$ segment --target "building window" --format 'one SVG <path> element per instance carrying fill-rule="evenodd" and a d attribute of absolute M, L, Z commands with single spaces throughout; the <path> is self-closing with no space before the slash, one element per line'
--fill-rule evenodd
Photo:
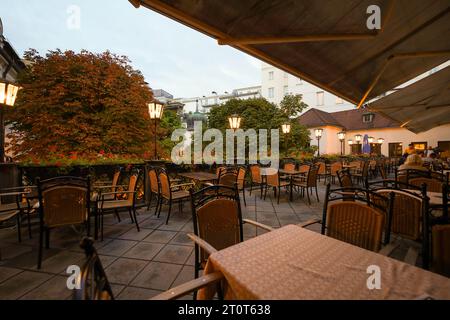
<path fill-rule="evenodd" d="M 268 94 L 269 98 L 274 98 L 274 88 L 272 87 L 270 88 L 268 88 Z"/>
<path fill-rule="evenodd" d="M 343 104 L 343 99 L 339 97 L 336 97 L 336 104 Z"/>
<path fill-rule="evenodd" d="M 388 146 L 389 157 L 401 157 L 402 155 L 402 143 L 389 143 Z"/>
<path fill-rule="evenodd" d="M 283 88 L 283 92 L 284 96 L 288 95 L 288 86 L 284 86 Z"/>
<path fill-rule="evenodd" d="M 362 152 L 362 144 L 358 143 L 360 144 L 352 144 L 351 147 L 351 154 L 357 155 L 355 154 L 361 154 Z"/>
<path fill-rule="evenodd" d="M 373 122 L 374 114 L 372 113 L 365 113 L 367 114 L 363 114 L 363 123 L 369 123 Z"/>
<path fill-rule="evenodd" d="M 320 92 L 316 92 L 316 105 L 319 106 L 323 106 L 324 104 L 324 92 L 322 91 L 318 91 Z"/>
<path fill-rule="evenodd" d="M 269 73 L 269 80 L 273 80 L 274 78 L 274 73 L 275 72 L 271 71 Z"/>

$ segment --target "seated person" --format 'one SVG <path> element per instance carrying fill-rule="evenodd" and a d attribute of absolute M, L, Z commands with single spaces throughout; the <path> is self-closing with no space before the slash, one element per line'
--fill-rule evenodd
<path fill-rule="evenodd" d="M 423 166 L 423 162 L 421 157 L 419 155 L 415 154 L 410 154 L 406 159 L 405 163 L 399 166 L 398 170 L 414 169 L 415 170 L 428 171 L 428 169 L 427 168 Z"/>

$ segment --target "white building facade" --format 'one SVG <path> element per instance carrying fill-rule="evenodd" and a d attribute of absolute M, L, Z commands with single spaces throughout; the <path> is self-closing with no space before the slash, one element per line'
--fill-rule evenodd
<path fill-rule="evenodd" d="M 318 87 L 286 72 L 270 65 L 262 61 L 261 74 L 261 95 L 269 101 L 278 105 L 283 99 L 286 94 L 301 94 L 304 102 L 310 107 L 329 112 L 346 110 L 354 108 L 354 105 Z"/>

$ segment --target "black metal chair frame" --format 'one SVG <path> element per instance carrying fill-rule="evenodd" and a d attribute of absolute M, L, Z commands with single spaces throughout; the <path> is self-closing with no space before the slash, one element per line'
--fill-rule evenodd
<path fill-rule="evenodd" d="M 95 248 L 93 245 L 94 241 L 90 238 L 85 237 L 81 242 L 80 246 L 85 252 L 87 259 L 80 271 L 80 274 L 76 281 L 79 284 L 80 288 L 74 290 L 73 299 L 76 300 L 106 300 L 105 297 L 109 300 L 114 300 L 114 295 L 110 284 L 99 257 Z"/>

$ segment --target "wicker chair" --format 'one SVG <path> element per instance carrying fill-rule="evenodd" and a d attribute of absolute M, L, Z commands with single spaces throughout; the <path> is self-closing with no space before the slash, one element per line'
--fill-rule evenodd
<path fill-rule="evenodd" d="M 87 226 L 87 234 L 90 235 L 90 225 L 89 221 L 90 213 L 90 178 L 85 179 L 76 177 L 59 177 L 41 181 L 38 177 L 37 182 L 39 205 L 39 220 L 40 218 L 39 229 L 40 233 L 39 238 L 39 242 L 38 261 L 37 268 L 41 269 L 44 234 L 45 233 L 46 248 L 49 248 L 50 234 L 50 230 L 56 228 L 65 226 L 82 224 Z"/>
<path fill-rule="evenodd" d="M 121 170 L 119 169 L 120 170 L 116 170 L 111 181 L 106 182 L 98 181 L 95 182 L 92 187 L 93 191 L 96 191 L 100 193 L 104 191 L 102 190 L 107 190 L 106 192 L 110 191 L 111 192 L 115 192 L 117 191 L 119 187 L 124 187 L 117 184 L 119 183 L 119 179 L 121 176 Z"/>
<path fill-rule="evenodd" d="M 250 187 L 250 197 L 254 186 L 259 186 L 260 190 L 260 198 L 262 198 L 263 194 L 263 189 L 265 185 L 265 182 L 263 177 L 261 173 L 261 167 L 257 164 L 253 164 L 255 165 L 250 165 L 251 184 Z"/>
<path fill-rule="evenodd" d="M 155 212 L 155 216 L 159 211 L 161 199 L 161 195 L 160 186 L 158 175 L 158 168 L 156 167 L 150 167 L 148 170 L 148 176 L 150 188 L 150 198 L 147 210 L 150 210 L 151 205 L 153 196 L 155 196 L 156 201 Z"/>
<path fill-rule="evenodd" d="M 246 205 L 245 184 L 245 180 L 247 171 L 245 167 L 239 167 L 238 170 L 237 185 L 239 193 L 240 192 L 242 191 L 243 198 L 245 207 Z"/>
<path fill-rule="evenodd" d="M 297 187 L 301 189 L 301 193 L 304 198 L 305 190 L 308 199 L 308 203 L 311 204 L 310 196 L 310 192 L 312 195 L 312 189 L 314 188 L 315 190 L 317 201 L 320 202 L 318 194 L 317 185 L 317 175 L 319 167 L 316 165 L 311 165 L 305 180 L 304 178 L 293 178 L 292 182 L 294 187 Z"/>
<path fill-rule="evenodd" d="M 424 183 L 427 187 L 427 191 L 434 192 L 442 192 L 442 185 L 443 185 L 442 181 L 430 178 L 418 177 L 420 178 L 413 178 L 408 181 L 409 184 L 420 188 Z"/>
<path fill-rule="evenodd" d="M 270 227 L 254 221 L 242 218 L 238 189 L 219 185 L 207 187 L 195 193 L 191 192 L 191 204 L 194 229 L 194 234 L 187 234 L 195 243 L 195 278 L 198 278 L 199 271 L 203 269 L 210 254 L 236 244 L 243 241 L 243 223 L 248 223 L 268 231 L 274 230 Z"/>
<path fill-rule="evenodd" d="M 102 242 L 104 238 L 104 215 L 110 213 L 115 213 L 117 217 L 119 211 L 128 210 L 130 218 L 132 223 L 134 222 L 139 233 L 140 230 L 139 225 L 136 215 L 136 196 L 137 182 L 139 178 L 139 172 L 130 176 L 127 190 L 105 193 L 100 194 L 97 204 L 97 208 L 100 215 L 101 238 Z M 120 194 L 121 199 L 117 199 Z"/>
<path fill-rule="evenodd" d="M 346 169 L 342 169 L 337 172 L 337 175 L 339 182 L 341 188 L 345 188 L 349 187 L 352 188 L 354 187 L 353 182 L 352 176 L 351 175 L 350 170 Z"/>
<path fill-rule="evenodd" d="M 340 162 L 335 162 L 330 165 L 330 170 L 329 174 L 331 178 L 331 183 L 333 183 L 333 185 L 336 181 L 337 176 L 338 178 L 338 171 L 341 170 L 342 170 L 342 163 Z"/>
<path fill-rule="evenodd" d="M 353 174 L 353 177 L 356 178 L 356 183 L 361 184 L 363 184 L 366 180 L 368 178 L 369 172 L 369 161 L 363 161 L 361 170 L 359 173 L 358 171 Z"/>
<path fill-rule="evenodd" d="M 281 179 L 281 177 L 278 170 L 273 168 L 266 168 L 265 171 L 266 182 L 265 186 L 264 195 L 264 200 L 266 199 L 267 191 L 268 187 L 272 187 L 274 191 L 274 196 L 277 196 L 277 204 L 279 204 L 280 195 L 282 187 L 287 188 L 290 186 L 290 182 Z"/>
<path fill-rule="evenodd" d="M 346 201 L 349 188 L 330 189 L 330 183 L 327 187 L 322 220 L 322 227 L 321 232 L 326 235 L 351 244 L 376 252 L 380 251 L 382 242 L 382 232 L 389 233 L 389 224 L 384 223 L 391 217 L 392 211 L 392 195 L 386 197 L 370 191 L 358 188 L 352 188 L 353 196 L 353 201 Z M 392 250 L 393 246 L 389 246 L 388 250 Z"/>
<path fill-rule="evenodd" d="M 330 175 L 329 170 L 328 172 L 327 166 L 325 162 L 316 162 L 317 168 L 318 166 L 318 170 L 317 174 L 319 182 L 323 176 L 324 180 L 324 186 L 326 183 L 327 179 Z"/>
<path fill-rule="evenodd" d="M 166 219 L 166 224 L 168 224 L 172 208 L 172 204 L 178 202 L 179 206 L 179 211 L 182 212 L 182 207 L 183 201 L 189 200 L 189 191 L 182 188 L 186 188 L 189 189 L 195 185 L 192 183 L 187 183 L 172 185 L 169 176 L 162 168 L 159 174 L 159 179 L 161 191 L 161 196 L 160 209 L 161 211 L 162 202 L 164 199 L 169 206 L 168 213 Z M 158 216 L 159 218 L 160 213 L 159 211 Z"/>
<path fill-rule="evenodd" d="M 76 280 L 79 285 L 79 289 L 74 289 L 73 300 L 114 300 L 114 296 L 112 290 L 101 262 L 96 250 L 93 245 L 93 240 L 90 238 L 84 238 L 81 242 L 80 247 L 84 250 L 87 259 L 80 271 L 81 271 L 79 276 Z"/>
<path fill-rule="evenodd" d="M 448 209 L 450 194 L 450 186 L 445 183 L 442 186 L 442 194 L 443 198 L 442 209 L 442 215 L 436 217 L 430 214 L 423 215 L 423 248 L 422 255 L 423 267 L 426 269 L 430 269 L 434 272 L 450 277 L 450 222 Z"/>

